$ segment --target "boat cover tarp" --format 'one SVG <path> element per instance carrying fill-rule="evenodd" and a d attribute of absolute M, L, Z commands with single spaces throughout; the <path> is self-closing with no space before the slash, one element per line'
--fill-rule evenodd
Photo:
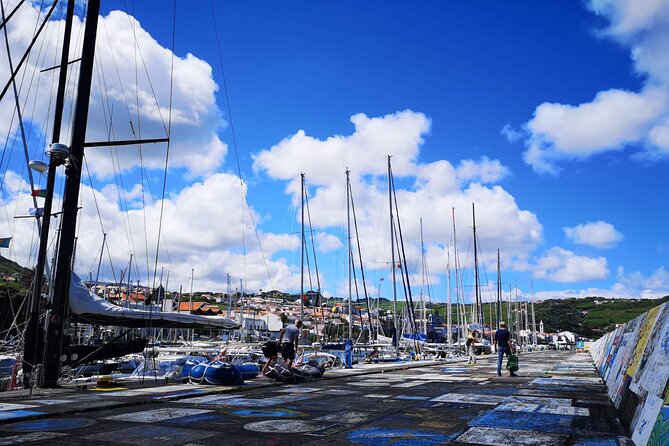
<path fill-rule="evenodd" d="M 96 295 L 90 291 L 76 274 L 72 273 L 70 285 L 69 302 L 72 315 L 82 322 L 100 325 L 110 325 L 134 328 L 192 328 L 215 329 L 237 329 L 241 325 L 230 319 L 220 316 L 210 316 L 194 315 L 189 313 L 159 312 L 136 309 L 130 309 L 115 305 Z"/>
<path fill-rule="evenodd" d="M 148 341 L 145 337 L 126 341 L 117 341 L 108 343 L 101 345 L 78 345 L 80 344 L 71 345 L 62 352 L 65 357 L 62 363 L 65 365 L 77 365 L 81 363 L 87 363 L 95 361 L 116 358 L 136 353 L 142 353 L 146 347 Z"/>
<path fill-rule="evenodd" d="M 322 378 L 324 371 L 324 367 L 317 367 L 314 365 L 308 365 L 308 364 L 292 367 L 287 367 L 286 365 L 279 363 L 275 363 L 269 366 L 265 376 L 277 382 L 292 383 L 299 383 Z"/>

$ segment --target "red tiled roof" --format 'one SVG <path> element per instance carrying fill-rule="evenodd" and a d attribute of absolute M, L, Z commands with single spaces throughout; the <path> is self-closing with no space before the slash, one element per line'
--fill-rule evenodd
<path fill-rule="evenodd" d="M 179 302 L 179 311 L 194 311 L 199 309 L 205 305 L 205 303 L 203 302 Z"/>

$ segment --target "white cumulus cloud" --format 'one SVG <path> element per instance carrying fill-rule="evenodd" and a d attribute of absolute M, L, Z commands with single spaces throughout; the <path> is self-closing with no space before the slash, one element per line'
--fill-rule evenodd
<path fill-rule="evenodd" d="M 604 248 L 606 249 L 615 247 L 623 238 L 623 234 L 616 230 L 612 224 L 602 221 L 588 222 L 584 224 L 580 224 L 573 227 L 564 227 L 563 229 L 566 235 L 573 243 L 587 245 L 599 248 Z"/>
<path fill-rule="evenodd" d="M 369 117 L 359 114 L 352 116 L 354 128 L 350 135 L 337 135 L 321 140 L 300 131 L 256 155 L 254 169 L 272 178 L 287 181 L 286 192 L 291 195 L 295 204 L 299 202 L 299 171 L 305 172 L 310 198 L 309 205 L 311 214 L 319 216 L 314 221 L 321 232 L 335 233 L 346 225 L 346 194 L 343 165 L 349 167 L 362 253 L 367 268 L 382 269 L 390 257 L 390 233 L 388 220 L 387 155 L 391 155 L 399 215 L 411 273 L 419 271 L 421 219 L 425 246 L 431 271 L 435 272 L 431 279 L 437 284 L 446 266 L 446 249 L 453 246 L 452 212 L 455 208 L 456 225 L 461 232 L 458 240 L 459 250 L 464 253 L 471 247 L 472 203 L 476 206 L 478 236 L 484 260 L 496 258 L 496 249 L 502 249 L 507 259 L 527 258 L 542 240 L 543 229 L 534 213 L 519 208 L 514 197 L 498 184 L 511 172 L 498 161 L 485 157 L 460 161 L 456 166 L 444 159 L 422 164 L 417 156 L 430 128 L 430 119 L 421 113 L 405 110 L 380 117 Z"/>
<path fill-rule="evenodd" d="M 179 169 L 192 178 L 208 175 L 222 165 L 228 148 L 217 135 L 227 126 L 215 98 L 218 87 L 213 79 L 211 65 L 191 54 L 178 55 L 158 43 L 135 18 L 120 11 L 112 11 L 106 16 L 100 17 L 86 141 L 127 140 L 165 138 L 170 117 L 170 85 L 172 89 L 170 168 Z M 141 150 L 135 146 L 127 146 L 111 151 L 107 148 L 89 148 L 86 152 L 87 166 L 91 174 L 103 180 L 110 179 L 115 173 L 135 170 L 141 164 L 144 169 L 163 169 L 165 161 L 166 144 L 146 144 Z M 33 124 L 29 145 L 39 153 L 50 141 L 53 107 L 58 69 L 39 74 L 39 81 L 32 82 L 31 88 L 21 88 L 20 98 L 24 120 Z M 63 20 L 51 20 L 34 46 L 40 49 L 39 58 L 32 54 L 19 72 L 18 78 L 29 78 L 44 68 L 55 65 L 60 58 L 60 44 Z M 8 24 L 10 43 L 15 64 L 31 41 L 35 24 L 44 20 L 37 5 L 32 7 L 29 3 L 21 7 Z M 0 104 L 0 119 L 7 123 L 13 122 L 13 126 L 1 126 L 0 139 L 17 132 L 18 120 L 14 117 L 14 102 L 8 94 Z M 84 23 L 76 16 L 73 25 L 73 44 L 71 60 L 80 56 L 82 40 L 75 37 L 83 34 Z M 71 105 L 68 101 L 60 141 L 69 145 Z M 9 79 L 9 67 L 5 56 L 0 61 L 0 78 Z M 66 98 L 75 98 L 74 84 L 71 80 Z M 78 72 L 70 65 L 69 77 L 73 80 Z M 174 76 L 171 82 L 172 63 Z"/>
<path fill-rule="evenodd" d="M 619 151 L 632 144 L 642 149 L 640 157 L 650 159 L 669 157 L 669 139 L 666 128 L 669 117 L 669 52 L 665 50 L 669 45 L 669 0 L 652 0 L 641 2 L 626 0 L 592 0 L 587 4 L 592 11 L 604 17 L 610 24 L 599 33 L 630 48 L 634 69 L 645 78 L 645 85 L 637 92 L 613 88 L 595 93 L 592 101 L 580 104 L 542 103 L 536 109 L 532 118 L 523 125 L 526 149 L 523 156 L 526 163 L 532 166 L 535 171 L 555 174 L 559 172 L 561 162 L 582 160 L 607 151 Z M 501 131 L 511 142 L 517 137 L 517 133 L 507 126 Z"/>
<path fill-rule="evenodd" d="M 580 256 L 570 251 L 558 247 L 554 247 L 547 251 L 546 254 L 536 260 L 535 264 L 531 267 L 535 278 L 545 279 L 562 283 L 572 283 L 591 280 L 597 280 L 606 278 L 609 274 L 608 261 L 603 257 L 592 258 L 584 256 Z"/>
<path fill-rule="evenodd" d="M 648 276 L 638 271 L 626 273 L 623 267 L 618 267 L 616 273 L 616 282 L 609 288 L 594 288 L 576 289 L 556 291 L 542 291 L 534 294 L 537 299 L 549 299 L 575 297 L 579 298 L 593 296 L 598 296 L 610 298 L 623 298 L 658 299 L 669 295 L 669 274 L 662 265 Z"/>

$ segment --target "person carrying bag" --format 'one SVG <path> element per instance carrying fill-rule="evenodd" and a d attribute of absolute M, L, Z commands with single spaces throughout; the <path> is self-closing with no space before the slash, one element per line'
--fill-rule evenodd
<path fill-rule="evenodd" d="M 507 368 L 510 372 L 510 376 L 516 376 L 514 372 L 517 370 L 518 358 L 513 354 L 515 353 L 512 345 L 510 332 L 506 328 L 506 323 L 502 320 L 499 325 L 499 329 L 495 332 L 494 341 L 494 345 L 497 351 L 498 356 L 497 375 L 501 377 L 501 368 L 504 355 L 507 355 Z M 512 363 L 511 356 L 515 357 L 516 368 L 513 370 L 508 365 Z"/>
<path fill-rule="evenodd" d="M 516 372 L 519 368 L 519 360 L 517 355 L 512 353 L 513 354 L 511 354 L 507 356 L 507 360 L 506 369 L 510 371 L 511 376 L 516 376 L 514 372 Z"/>

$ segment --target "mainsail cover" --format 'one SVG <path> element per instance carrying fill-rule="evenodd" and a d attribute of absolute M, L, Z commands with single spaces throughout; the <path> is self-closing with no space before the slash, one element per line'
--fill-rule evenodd
<path fill-rule="evenodd" d="M 77 275 L 72 273 L 70 285 L 69 302 L 71 313 L 81 322 L 100 325 L 110 325 L 137 328 L 192 328 L 215 329 L 238 329 L 241 325 L 227 317 L 194 315 L 189 313 L 159 312 L 136 309 L 128 309 L 111 303 L 91 292 Z"/>

